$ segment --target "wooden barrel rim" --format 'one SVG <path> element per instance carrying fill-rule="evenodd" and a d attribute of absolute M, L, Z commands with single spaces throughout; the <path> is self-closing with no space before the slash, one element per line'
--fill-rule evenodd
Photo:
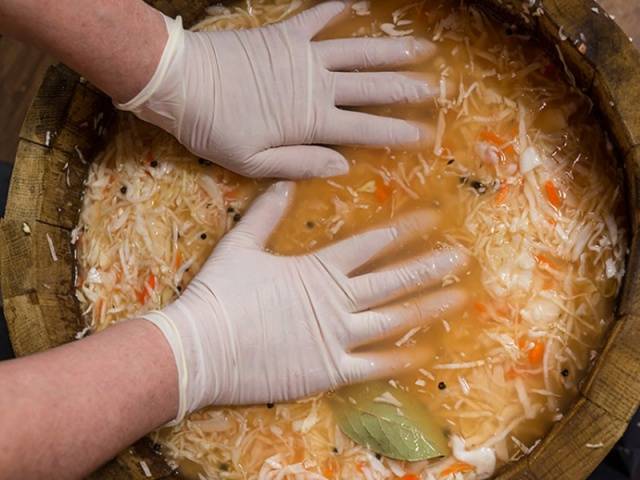
<path fill-rule="evenodd" d="M 502 480 L 513 479 L 548 480 L 585 478 L 602 460 L 622 434 L 640 403 L 640 243 L 638 236 L 640 204 L 640 55 L 617 25 L 605 15 L 601 7 L 591 0 L 539 0 L 530 10 L 534 14 L 525 14 L 520 0 L 476 0 L 502 16 L 537 31 L 544 43 L 561 55 L 575 77 L 577 83 L 592 99 L 608 130 L 620 160 L 624 162 L 631 241 L 626 276 L 615 319 L 603 350 L 591 372 L 581 386 L 579 398 L 562 420 L 558 422 L 531 455 L 500 470 L 495 478 Z M 70 244 L 71 232 L 77 222 L 83 184 L 89 168 L 84 159 L 92 159 L 102 145 L 114 111 L 110 100 L 62 64 L 50 68 L 26 118 L 21 132 L 5 217 L 0 226 L 0 289 L 14 351 L 19 356 L 47 349 L 74 339 L 81 326 L 79 307 L 73 292 L 74 252 Z M 151 471 L 153 479 L 179 478 L 151 446 L 149 440 L 142 440 L 90 477 L 98 479 L 147 479 L 139 462 L 143 459 Z M 186 25 L 192 24 L 210 2 L 203 0 L 147 0 L 168 15 L 182 14 Z"/>

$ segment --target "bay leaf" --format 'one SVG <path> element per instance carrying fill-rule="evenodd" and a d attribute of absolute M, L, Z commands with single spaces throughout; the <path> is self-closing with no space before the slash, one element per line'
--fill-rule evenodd
<path fill-rule="evenodd" d="M 448 443 L 443 431 L 425 405 L 414 395 L 392 387 L 387 382 L 377 381 L 343 388 L 331 397 L 331 406 L 337 422 L 342 431 L 355 442 L 366 447 L 375 452 L 393 459 L 411 461 L 419 461 L 449 455 Z"/>

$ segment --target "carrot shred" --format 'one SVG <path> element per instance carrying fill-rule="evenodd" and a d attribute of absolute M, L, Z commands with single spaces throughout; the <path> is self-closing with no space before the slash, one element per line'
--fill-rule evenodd
<path fill-rule="evenodd" d="M 519 350 L 524 350 L 527 345 L 527 339 L 524 337 L 520 337 L 518 340 L 518 347 L 521 349 Z"/>
<path fill-rule="evenodd" d="M 180 251 L 177 251 L 174 263 L 174 268 L 177 270 L 181 266 L 182 262 L 182 255 Z"/>
<path fill-rule="evenodd" d="M 480 132 L 480 136 L 481 140 L 485 141 L 494 145 L 495 146 L 499 147 L 505 143 L 507 143 L 503 139 L 494 132 L 490 130 L 486 129 Z"/>
<path fill-rule="evenodd" d="M 557 188 L 554 183 L 550 180 L 545 182 L 544 186 L 547 196 L 548 200 L 553 206 L 557 208 L 561 206 L 562 200 L 559 192 Z"/>
<path fill-rule="evenodd" d="M 475 302 L 474 307 L 475 310 L 479 313 L 485 313 L 487 312 L 487 308 L 486 305 L 480 302 Z"/>
<path fill-rule="evenodd" d="M 400 480 L 419 480 L 419 478 L 417 475 L 413 474 L 405 474 L 404 476 L 400 477 Z"/>
<path fill-rule="evenodd" d="M 139 290 L 135 292 L 138 302 L 142 305 L 144 305 L 149 297 L 149 292 L 146 285 L 148 285 L 151 290 L 155 289 L 156 283 L 156 278 L 154 274 L 150 273 L 147 281 L 145 285 Z"/>
<path fill-rule="evenodd" d="M 467 463 L 463 462 L 457 462 L 440 472 L 440 477 L 445 477 L 448 475 L 459 473 L 463 473 L 470 472 L 475 470 L 473 466 Z"/>
<path fill-rule="evenodd" d="M 374 194 L 376 199 L 381 203 L 385 203 L 389 199 L 391 195 L 391 188 L 380 181 L 376 181 L 376 189 Z"/>
<path fill-rule="evenodd" d="M 505 147 L 504 146 L 503 150 L 507 155 L 514 156 L 516 155 L 516 152 L 513 146 L 514 145 L 509 145 Z"/>
<path fill-rule="evenodd" d="M 334 475 L 333 468 L 330 466 L 328 466 L 323 469 L 323 476 L 330 479 L 333 478 L 333 473 Z"/>
<path fill-rule="evenodd" d="M 506 379 L 509 380 L 513 380 L 518 377 L 518 373 L 512 368 L 510 368 L 505 374 Z"/>
<path fill-rule="evenodd" d="M 496 205 L 500 205 L 504 203 L 505 202 L 508 195 L 509 189 L 509 185 L 507 184 L 502 184 L 495 197 L 495 203 Z"/>
<path fill-rule="evenodd" d="M 545 265 L 551 268 L 557 268 L 556 264 L 551 260 L 549 258 L 542 254 L 537 254 L 539 255 L 535 255 L 535 259 L 538 264 L 543 266 Z"/>
<path fill-rule="evenodd" d="M 140 290 L 136 290 L 136 297 L 140 305 L 144 305 L 145 304 L 148 297 L 148 293 L 145 287 Z"/>
<path fill-rule="evenodd" d="M 228 200 L 232 200 L 237 198 L 238 191 L 237 189 L 233 189 L 226 192 L 224 192 L 223 197 Z"/>
<path fill-rule="evenodd" d="M 486 129 L 480 132 L 480 139 L 495 146 L 499 148 L 506 154 L 512 156 L 516 156 L 516 151 L 512 145 L 503 146 L 508 142 L 497 134 L 490 130 Z"/>
<path fill-rule="evenodd" d="M 528 356 L 529 362 L 533 365 L 539 365 L 542 361 L 544 355 L 545 345 L 543 342 L 537 341 L 532 349 L 528 352 Z"/>

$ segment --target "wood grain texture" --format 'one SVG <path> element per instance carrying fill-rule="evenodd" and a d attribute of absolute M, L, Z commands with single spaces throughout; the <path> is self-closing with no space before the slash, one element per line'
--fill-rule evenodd
<path fill-rule="evenodd" d="M 40 84 L 47 67 L 52 63 L 52 59 L 43 52 L 6 37 L 1 37 L 0 42 L 0 103 L 2 107 L 0 111 L 0 162 L 13 162 L 15 154 L 19 130 L 27 110 Z"/>
<path fill-rule="evenodd" d="M 640 251 L 638 235 L 640 199 L 640 57 L 627 38 L 610 20 L 592 11 L 599 6 L 588 0 L 543 0 L 545 15 L 521 17 L 521 0 L 493 2 L 496 10 L 512 6 L 512 12 L 524 24 L 538 31 L 552 53 L 558 48 L 581 88 L 593 97 L 596 107 L 609 126 L 611 139 L 625 164 L 632 230 L 631 251 L 623 293 L 617 318 L 596 366 L 581 387 L 579 400 L 543 441 L 531 456 L 498 472 L 497 478 L 504 480 L 584 479 L 600 461 L 623 432 L 640 399 Z M 59 65 L 51 68 L 26 118 L 21 134 L 6 220 L 0 225 L 0 283 L 11 336 L 18 355 L 23 355 L 71 341 L 80 327 L 80 316 L 73 292 L 73 250 L 70 244 L 70 229 L 76 224 L 83 180 L 87 167 L 80 159 L 76 146 L 89 160 L 101 145 L 104 131 L 109 128 L 113 111 L 110 101 L 68 69 Z M 150 467 L 153 479 L 178 478 L 146 439 L 126 450 L 114 461 L 90 477 L 96 479 L 146 478 L 140 465 L 141 459 Z M 182 14 L 187 26 L 194 22 L 209 2 L 202 0 L 159 0 L 152 3 L 170 15 Z M 58 261 L 52 259 L 47 239 L 53 242 Z M 576 45 L 586 40 L 586 50 L 580 52 Z M 569 39 L 559 40 L 560 26 Z M 31 234 L 23 232 L 23 222 L 29 225 Z M 589 448 L 588 444 L 597 445 L 602 441 L 602 448 Z"/>

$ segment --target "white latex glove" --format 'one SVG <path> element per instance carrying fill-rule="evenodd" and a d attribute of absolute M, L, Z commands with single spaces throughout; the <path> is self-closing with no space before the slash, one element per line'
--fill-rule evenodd
<path fill-rule="evenodd" d="M 257 29 L 203 33 L 184 31 L 180 20 L 166 19 L 169 38 L 157 70 L 147 86 L 131 101 L 117 107 L 134 112 L 139 117 L 168 131 L 193 153 L 245 176 L 299 178 L 336 175 L 348 172 L 348 164 L 342 155 L 332 149 L 311 144 L 331 145 L 342 144 L 388 146 L 409 145 L 432 138 L 429 130 L 407 121 L 343 110 L 335 106 L 358 106 L 423 101 L 438 94 L 425 77 L 391 72 L 343 73 L 355 69 L 377 68 L 414 63 L 431 55 L 435 50 L 431 43 L 410 37 L 396 38 L 357 38 L 311 42 L 312 38 L 331 20 L 346 9 L 345 2 L 328 1 L 286 21 Z"/>
<path fill-rule="evenodd" d="M 392 304 L 397 299 L 412 292 L 440 285 L 443 275 L 461 269 L 467 261 L 459 251 L 439 250 L 415 259 L 368 273 L 351 273 L 407 235 L 406 230 L 423 234 L 434 228 L 435 215 L 425 212 L 394 227 L 373 230 L 304 256 L 284 257 L 264 251 L 264 245 L 283 214 L 293 190 L 293 184 L 281 181 L 256 200 L 241 222 L 223 238 L 201 270 L 181 296 L 161 312 L 151 312 L 144 317 L 159 327 L 173 350 L 179 377 L 179 420 L 186 414 L 207 405 L 252 404 L 291 400 L 368 379 L 387 377 L 420 361 L 428 352 L 422 349 L 396 347 L 385 352 L 354 349 L 429 322 L 451 308 L 461 307 L 465 299 L 464 292 L 454 288 L 432 291 Z"/>

